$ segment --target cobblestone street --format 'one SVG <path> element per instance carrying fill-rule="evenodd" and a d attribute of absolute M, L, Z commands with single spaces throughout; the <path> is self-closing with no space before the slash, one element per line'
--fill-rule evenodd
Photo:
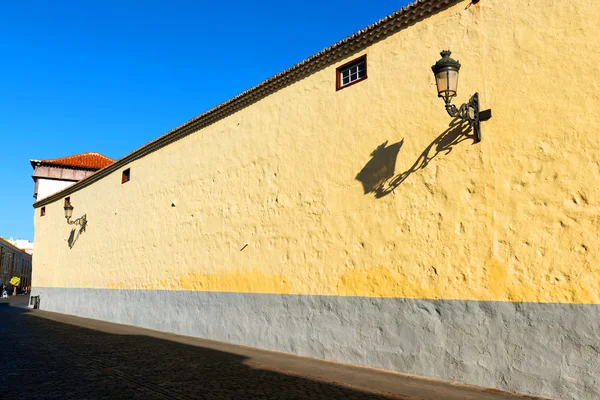
<path fill-rule="evenodd" d="M 0 353 L 0 387 L 2 398 L 57 399 L 260 399 L 464 399 L 492 400 L 525 398 L 470 387 L 453 385 L 370 369 L 343 365 L 217 342 L 157 332 L 123 325 L 113 324 L 25 308 L 27 303 L 26 296 L 0 302 L 0 338 L 2 345 Z"/>

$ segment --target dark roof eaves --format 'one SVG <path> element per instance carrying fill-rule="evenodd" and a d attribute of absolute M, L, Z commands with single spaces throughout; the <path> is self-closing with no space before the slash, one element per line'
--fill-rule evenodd
<path fill-rule="evenodd" d="M 36 208 L 54 202 L 95 182 L 115 171 L 140 158 L 215 122 L 247 106 L 312 73 L 364 48 L 373 43 L 378 41 L 423 18 L 433 14 L 451 5 L 465 0 L 418 0 L 383 18 L 371 25 L 349 36 L 291 67 L 271 77 L 251 88 L 195 117 L 160 136 L 75 184 L 32 204 Z"/>

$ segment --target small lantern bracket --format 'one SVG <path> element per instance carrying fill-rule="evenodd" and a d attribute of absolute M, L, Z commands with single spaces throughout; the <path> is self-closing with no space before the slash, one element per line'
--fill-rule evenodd
<path fill-rule="evenodd" d="M 468 102 L 464 103 L 458 108 L 453 104 L 451 102 L 452 98 L 447 98 L 445 101 L 446 105 L 445 105 L 447 113 L 454 118 L 459 118 L 468 123 L 473 130 L 475 135 L 475 142 L 477 143 L 481 141 L 480 116 L 479 94 L 476 92 L 469 100 Z"/>
<path fill-rule="evenodd" d="M 72 221 L 69 219 L 72 217 L 67 217 L 67 223 L 70 225 L 79 225 L 83 227 L 85 227 L 87 223 L 86 213 L 83 216 Z"/>

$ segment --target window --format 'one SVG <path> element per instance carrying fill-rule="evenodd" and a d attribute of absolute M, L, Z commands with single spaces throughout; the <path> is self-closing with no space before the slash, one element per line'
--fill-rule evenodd
<path fill-rule="evenodd" d="M 341 66 L 336 69 L 336 91 L 341 89 L 359 82 L 367 78 L 367 62 L 366 55 L 364 55 L 354 60 Z"/>
<path fill-rule="evenodd" d="M 40 212 L 40 216 L 43 216 L 41 217 L 45 216 L 45 207 L 41 207 Z"/>
<path fill-rule="evenodd" d="M 68 206 L 66 205 L 70 203 L 70 197 L 66 197 L 64 200 L 64 206 Z"/>
<path fill-rule="evenodd" d="M 122 184 L 126 183 L 126 182 L 130 181 L 130 169 L 128 168 L 122 172 Z"/>

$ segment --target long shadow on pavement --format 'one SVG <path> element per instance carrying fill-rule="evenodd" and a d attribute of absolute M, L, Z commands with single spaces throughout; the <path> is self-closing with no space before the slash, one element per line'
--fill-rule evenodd
<path fill-rule="evenodd" d="M 154 337 L 133 334 L 116 334 L 56 321 L 37 311 L 5 306 L 0 308 L 0 390 L 10 398 L 49 399 L 119 399 L 123 398 L 166 399 L 381 399 L 399 398 L 391 395 L 368 393 L 350 387 L 304 378 L 245 364 L 247 358 L 243 356 Z"/>

